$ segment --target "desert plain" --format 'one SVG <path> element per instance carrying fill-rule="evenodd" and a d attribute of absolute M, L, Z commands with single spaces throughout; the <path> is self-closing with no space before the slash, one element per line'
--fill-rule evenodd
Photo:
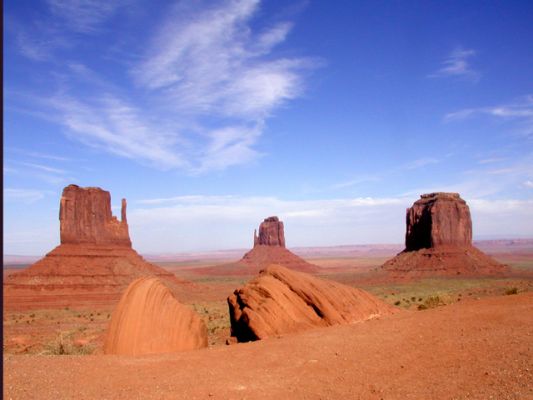
<path fill-rule="evenodd" d="M 208 347 L 200 350 L 137 357 L 102 355 L 102 348 L 109 320 L 118 299 L 105 297 L 96 292 L 79 300 L 75 293 L 59 296 L 40 294 L 34 302 L 31 293 L 15 297 L 4 291 L 4 399 L 103 398 L 107 399 L 136 398 L 142 399 L 203 398 L 238 399 L 273 398 L 320 399 L 349 398 L 372 399 L 428 398 L 441 399 L 533 399 L 533 240 L 475 241 L 476 246 L 512 270 L 506 277 L 444 277 L 391 282 L 375 273 L 377 268 L 402 249 L 401 245 L 369 245 L 293 249 L 295 253 L 322 269 L 316 275 L 365 290 L 400 310 L 397 314 L 355 324 L 312 329 L 305 332 L 282 335 L 264 340 L 227 346 L 230 329 L 226 298 L 236 289 L 251 279 L 254 275 L 210 274 L 213 266 L 226 265 L 244 253 L 240 250 L 217 253 L 175 254 L 145 257 L 188 283 L 179 300 L 196 311 L 206 323 L 208 330 Z M 8 259 L 4 263 L 4 277 L 26 266 L 27 260 Z"/>

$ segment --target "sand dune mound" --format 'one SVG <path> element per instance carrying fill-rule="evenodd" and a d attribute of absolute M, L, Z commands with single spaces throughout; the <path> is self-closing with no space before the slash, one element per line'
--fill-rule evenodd
<path fill-rule="evenodd" d="M 381 269 L 394 279 L 404 279 L 431 276 L 473 276 L 502 275 L 509 271 L 507 267 L 499 263 L 472 245 L 472 225 L 469 207 L 458 193 L 439 193 L 423 194 L 406 213 L 406 226 L 405 249 L 395 257 L 387 261 Z"/>
<path fill-rule="evenodd" d="M 198 315 L 189 308 L 179 303 L 172 293 L 159 279 L 152 277 L 147 277 L 138 279 L 131 283 L 124 293 L 112 316 L 104 346 L 105 354 L 137 355 L 173 352 L 197 349 L 207 347 L 207 330 L 205 325 Z"/>
<path fill-rule="evenodd" d="M 392 314 L 395 309 L 364 291 L 303 273 L 292 271 L 279 265 L 271 265 L 261 272 L 259 276 L 242 288 L 235 291 L 228 299 L 231 324 L 231 334 L 240 342 L 262 339 L 285 333 L 301 331 L 309 328 L 351 323 L 374 318 L 381 315 Z"/>
<path fill-rule="evenodd" d="M 244 255 L 242 259 L 236 262 L 196 270 L 197 273 L 219 275 L 251 275 L 259 273 L 261 270 L 272 264 L 281 265 L 293 270 L 310 273 L 319 271 L 320 267 L 316 265 L 309 263 L 286 248 L 285 241 L 284 224 L 275 215 L 264 219 L 259 228 L 259 234 L 254 230 L 254 247 Z"/>

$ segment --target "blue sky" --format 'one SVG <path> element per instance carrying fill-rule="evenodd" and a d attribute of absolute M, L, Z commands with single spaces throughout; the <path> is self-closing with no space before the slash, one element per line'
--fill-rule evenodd
<path fill-rule="evenodd" d="M 288 246 L 303 246 L 403 242 L 405 211 L 423 192 L 456 190 L 471 205 L 475 238 L 533 237 L 533 19 L 533 4 L 528 1 L 485 2 L 439 1 L 299 1 L 191 1 L 9 0 L 4 2 L 4 250 L 6 254 L 41 255 L 59 243 L 58 206 L 62 188 L 71 183 L 109 189 L 116 214 L 122 197 L 128 198 L 128 220 L 135 249 L 146 254 L 251 247 L 254 227 L 265 217 L 278 214 L 285 222 Z"/>

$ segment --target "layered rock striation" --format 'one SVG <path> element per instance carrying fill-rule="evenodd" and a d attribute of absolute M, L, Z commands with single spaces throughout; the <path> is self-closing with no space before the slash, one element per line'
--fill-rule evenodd
<path fill-rule="evenodd" d="M 395 308 L 385 303 L 364 291 L 307 274 L 290 270 L 279 265 L 271 265 L 262 271 L 259 276 L 242 288 L 236 290 L 228 299 L 231 327 L 231 336 L 240 342 L 244 342 L 262 339 L 282 334 L 302 331 L 307 329 L 359 322 L 395 312 Z"/>
<path fill-rule="evenodd" d="M 192 350 L 207 347 L 208 341 L 206 325 L 194 311 L 179 302 L 168 287 L 155 277 L 144 277 L 136 280 L 130 284 L 122 296 L 111 318 L 104 345 L 104 354 L 132 355 L 136 356 L 140 355 L 164 353 Z"/>
<path fill-rule="evenodd" d="M 505 273 L 507 268 L 488 256 L 472 245 L 472 223 L 469 207 L 458 193 L 450 193 L 438 192 L 422 195 L 406 213 L 406 224 L 405 249 L 395 257 L 384 264 L 381 268 L 397 278 L 422 276 L 441 275 L 496 275 Z"/>
<path fill-rule="evenodd" d="M 147 262 L 133 249 L 129 235 L 126 213 L 126 199 L 122 200 L 121 222 L 111 214 L 111 199 L 108 191 L 93 187 L 85 188 L 70 184 L 64 189 L 60 202 L 60 244 L 43 258 L 24 270 L 7 276 L 4 283 L 4 292 L 7 306 L 22 307 L 46 307 L 50 305 L 67 305 L 87 302 L 92 304 L 116 302 L 125 288 L 138 277 L 156 275 L 166 280 L 173 288 L 182 283 L 172 274 L 161 268 Z"/>

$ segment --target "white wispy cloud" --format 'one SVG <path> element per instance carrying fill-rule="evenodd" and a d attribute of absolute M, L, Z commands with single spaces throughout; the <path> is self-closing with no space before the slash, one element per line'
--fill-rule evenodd
<path fill-rule="evenodd" d="M 478 164 L 489 164 L 501 162 L 506 160 L 506 158 L 500 157 L 491 157 L 489 158 L 485 158 L 478 160 Z"/>
<path fill-rule="evenodd" d="M 35 100 L 36 105 L 50 110 L 43 117 L 63 126 L 68 137 L 101 150 L 163 169 L 182 169 L 192 173 L 201 173 L 253 162 L 263 155 L 257 148 L 268 118 L 280 107 L 303 93 L 305 72 L 317 66 L 316 62 L 307 58 L 275 56 L 275 47 L 285 41 L 292 27 L 291 21 L 279 21 L 257 31 L 251 26 L 260 9 L 260 0 L 228 0 L 203 4 L 179 3 L 169 8 L 153 32 L 148 32 L 140 56 L 126 65 L 118 63 L 118 68 L 125 68 L 125 82 L 109 82 L 97 71 L 78 61 L 65 61 L 60 88 L 55 95 Z M 68 1 L 48 0 L 54 14 L 77 25 L 80 32 L 91 33 L 120 7 L 112 2 L 72 0 Z M 129 79 L 137 85 L 133 88 Z M 78 91 L 81 84 L 84 90 Z"/>
<path fill-rule="evenodd" d="M 436 164 L 440 162 L 438 159 L 429 157 L 424 157 L 413 161 L 406 164 L 401 167 L 404 169 L 411 170 L 421 168 L 432 164 Z"/>
<path fill-rule="evenodd" d="M 533 237 L 533 200 L 529 199 L 515 199 L 506 198 L 493 200 L 483 199 L 472 199 L 468 201 L 470 208 L 473 221 L 473 229 L 474 235 L 482 236 L 517 237 Z"/>
<path fill-rule="evenodd" d="M 93 33 L 98 31 L 101 27 L 102 23 L 111 17 L 114 13 L 125 2 L 117 0 L 112 1 L 104 0 L 47 0 L 48 5 L 52 13 L 63 21 L 71 31 L 82 33 Z"/>
<path fill-rule="evenodd" d="M 263 124 L 259 123 L 255 127 L 239 126 L 230 126 L 213 130 L 208 133 L 209 141 L 202 152 L 199 165 L 194 171 L 201 172 L 209 170 L 218 170 L 233 165 L 250 163 L 261 154 L 253 148 L 262 132 Z"/>
<path fill-rule="evenodd" d="M 261 32 L 255 33 L 250 26 L 250 22 L 259 9 L 259 1 L 252 0 L 222 2 L 204 9 L 192 11 L 177 7 L 163 24 L 150 45 L 142 62 L 132 68 L 131 73 L 138 85 L 164 100 L 167 109 L 195 122 L 195 130 L 206 141 L 195 169 L 199 171 L 224 168 L 231 165 L 250 162 L 260 155 L 254 148 L 263 130 L 265 121 L 278 107 L 300 95 L 303 90 L 303 71 L 314 66 L 312 60 L 301 58 L 274 58 L 273 53 L 275 46 L 283 42 L 290 31 L 291 22 L 280 22 Z M 209 118 L 209 123 L 201 122 L 205 117 Z M 212 119 L 217 119 L 214 128 Z"/>
<path fill-rule="evenodd" d="M 44 159 L 55 161 L 59 161 L 66 162 L 73 161 L 73 159 L 68 157 L 60 156 L 55 154 L 51 154 L 40 152 L 30 151 L 18 148 L 11 147 L 5 149 L 6 151 L 33 158 Z M 75 160 L 78 161 L 80 160 Z"/>
<path fill-rule="evenodd" d="M 533 218 L 533 199 L 524 200 L 514 199 L 498 199 L 494 200 L 480 199 L 473 199 L 469 201 L 471 206 L 476 212 L 490 214 L 506 213 L 510 211 L 526 210 L 528 215 Z"/>
<path fill-rule="evenodd" d="M 232 195 L 222 196 L 214 196 L 194 195 L 192 196 L 179 196 L 167 198 L 144 199 L 133 202 L 148 207 L 140 208 L 133 208 L 131 212 L 141 221 L 178 220 L 185 219 L 190 221 L 207 219 L 212 220 L 259 220 L 271 214 L 287 219 L 301 218 L 305 219 L 310 216 L 321 216 L 340 221 L 349 214 L 361 216 L 381 207 L 402 205 L 407 199 L 402 197 L 390 198 L 361 197 L 318 200 L 309 200 L 293 201 L 280 199 L 272 196 L 256 196 L 248 197 Z"/>
<path fill-rule="evenodd" d="M 28 167 L 47 172 L 62 175 L 67 173 L 68 172 L 63 169 L 52 167 L 45 165 L 33 163 L 23 162 L 18 162 L 18 164 Z"/>
<path fill-rule="evenodd" d="M 177 196 L 165 198 L 142 199 L 135 201 L 136 204 L 151 205 L 157 205 L 173 203 L 180 204 L 200 204 L 208 202 L 213 202 L 228 201 L 237 197 L 229 195 L 225 196 L 215 196 L 193 195 L 186 195 L 184 196 Z"/>
<path fill-rule="evenodd" d="M 70 40 L 58 30 L 56 26 L 44 20 L 28 21 L 20 21 L 11 15 L 5 15 L 5 28 L 6 36 L 12 41 L 19 53 L 33 61 L 40 62 L 49 61 L 53 59 L 53 52 L 57 49 L 63 49 L 69 47 L 71 44 Z"/>
<path fill-rule="evenodd" d="M 26 177 L 39 180 L 51 184 L 56 185 L 75 182 L 78 180 L 73 177 L 67 169 L 60 168 L 40 163 L 20 161 L 8 160 L 3 173 L 13 175 L 20 177 Z"/>
<path fill-rule="evenodd" d="M 443 62 L 442 67 L 428 76 L 433 78 L 442 77 L 455 77 L 464 78 L 473 81 L 477 81 L 480 77 L 480 73 L 474 70 L 470 64 L 470 59 L 476 55 L 476 51 L 471 49 L 456 48 Z"/>
<path fill-rule="evenodd" d="M 469 108 L 449 113 L 445 115 L 445 120 L 449 121 L 454 120 L 461 120 L 472 116 L 481 114 L 488 115 L 499 118 L 507 118 L 511 119 L 516 118 L 533 118 L 533 95 L 527 95 L 520 99 L 519 101 L 512 103 L 486 107 Z"/>
<path fill-rule="evenodd" d="M 20 30 L 16 35 L 16 41 L 19 50 L 21 54 L 30 59 L 36 61 L 43 61 L 48 60 L 50 56 L 50 52 L 52 45 L 48 40 L 43 40 L 34 36 L 30 35 L 24 31 Z"/>
<path fill-rule="evenodd" d="M 383 198 L 375 197 L 363 197 L 345 198 L 325 200 L 316 200 L 294 201 L 282 200 L 272 196 L 254 196 L 248 197 L 233 195 L 218 196 L 200 195 L 187 195 L 185 196 L 177 196 L 166 198 L 142 199 L 136 201 L 135 204 L 152 205 L 170 204 L 181 207 L 185 206 L 202 207 L 204 206 L 211 207 L 215 205 L 237 209 L 246 204 L 256 206 L 263 204 L 262 208 L 272 208 L 276 209 L 280 212 L 287 211 L 300 211 L 303 204 L 308 209 L 318 210 L 323 209 L 326 204 L 330 206 L 325 208 L 378 206 L 389 204 L 397 204 L 402 201 L 402 197 L 387 197 Z"/>
<path fill-rule="evenodd" d="M 518 122 L 520 125 L 518 132 L 525 136 L 529 136 L 533 135 L 533 95 L 526 95 L 513 102 L 494 106 L 470 108 L 463 109 L 446 114 L 444 117 L 445 122 L 459 121 L 478 116 L 487 116 L 505 121 Z"/>
<path fill-rule="evenodd" d="M 415 196 L 418 194 L 442 191 L 447 192 L 455 192 L 460 193 L 463 198 L 491 200 L 492 199 L 505 198 L 511 193 L 515 193 L 524 188 L 524 182 L 533 179 L 533 154 L 526 154 L 524 155 L 516 155 L 514 159 L 508 162 L 503 167 L 496 167 L 491 163 L 476 165 L 475 168 L 464 170 L 453 177 L 452 184 L 449 180 L 441 182 L 435 181 L 431 185 L 416 187 L 401 194 L 403 196 Z"/>
<path fill-rule="evenodd" d="M 180 141 L 178 133 L 166 131 L 164 125 L 149 121 L 144 112 L 135 106 L 108 93 L 90 103 L 86 100 L 82 102 L 68 96 L 54 96 L 49 103 L 51 107 L 60 112 L 60 123 L 66 127 L 71 137 L 86 144 L 120 156 L 150 163 L 163 168 L 183 167 L 186 163 L 181 157 L 175 145 Z"/>
<path fill-rule="evenodd" d="M 357 186 L 361 186 L 362 184 L 382 181 L 386 179 L 393 179 L 392 176 L 396 176 L 400 173 L 425 167 L 433 164 L 437 164 L 441 162 L 441 160 L 433 157 L 425 157 L 416 159 L 407 163 L 404 163 L 388 169 L 380 171 L 379 173 L 367 174 L 362 174 L 352 179 L 336 183 L 330 186 L 329 189 L 336 190 L 344 189 Z M 409 190 L 409 194 L 416 193 Z"/>
<path fill-rule="evenodd" d="M 528 188 L 532 188 L 533 190 L 533 181 L 531 180 L 526 180 L 523 184 L 524 186 Z"/>
<path fill-rule="evenodd" d="M 20 54 L 33 61 L 44 62 L 56 62 L 55 53 L 60 49 L 70 48 L 79 43 L 79 39 L 73 34 L 90 34 L 102 31 L 102 24 L 109 19 L 118 9 L 127 3 L 127 1 L 85 0 L 46 0 L 49 12 L 42 11 L 39 19 L 29 20 L 18 20 L 10 14 L 5 18 L 6 32 L 13 36 L 15 44 Z"/>
<path fill-rule="evenodd" d="M 346 188 L 360 185 L 364 183 L 381 181 L 380 180 L 382 179 L 377 175 L 363 175 L 356 177 L 356 178 L 345 181 L 336 183 L 331 186 L 331 189 L 344 189 Z"/>
<path fill-rule="evenodd" d="M 30 204 L 42 199 L 45 195 L 45 191 L 30 189 L 5 188 L 4 188 L 4 199 L 7 201 L 14 201 L 21 202 L 26 204 Z"/>

